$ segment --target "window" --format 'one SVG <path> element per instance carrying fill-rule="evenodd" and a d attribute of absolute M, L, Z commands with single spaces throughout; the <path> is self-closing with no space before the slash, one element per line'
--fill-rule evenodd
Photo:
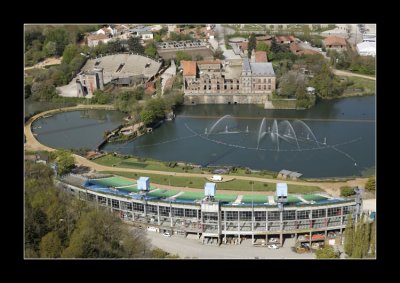
<path fill-rule="evenodd" d="M 239 85 L 237 85 L 237 90 L 239 90 Z"/>
<path fill-rule="evenodd" d="M 102 205 L 106 205 L 107 201 L 108 200 L 104 197 L 100 196 L 98 196 L 98 203 Z"/>
<path fill-rule="evenodd" d="M 313 210 L 312 213 L 312 218 L 322 218 L 326 216 L 325 212 L 327 211 L 324 209 L 316 209 L 318 210 Z"/>
<path fill-rule="evenodd" d="M 266 219 L 266 212 L 264 211 L 255 211 L 254 213 L 255 221 L 265 221 Z"/>
<path fill-rule="evenodd" d="M 172 216 L 177 217 L 183 217 L 184 213 L 184 209 L 182 208 L 172 208 Z"/>
<path fill-rule="evenodd" d="M 185 213 L 185 217 L 192 218 L 197 218 L 197 210 L 191 209 L 185 209 L 184 212 Z"/>
<path fill-rule="evenodd" d="M 261 90 L 261 86 L 259 85 L 258 84 L 258 89 Z"/>
<path fill-rule="evenodd" d="M 266 85 L 264 85 L 264 90 L 266 90 Z"/>
<path fill-rule="evenodd" d="M 239 217 L 240 215 L 240 221 L 251 221 L 251 217 L 252 213 L 251 211 L 240 211 Z"/>
<path fill-rule="evenodd" d="M 124 210 L 132 210 L 132 203 L 127 202 L 123 201 L 120 201 L 121 209 Z"/>
<path fill-rule="evenodd" d="M 280 212 L 278 211 L 269 211 L 268 214 L 268 221 L 279 221 L 280 219 Z"/>
<path fill-rule="evenodd" d="M 284 211 L 283 214 L 283 220 L 295 220 L 295 211 L 293 210 L 286 210 L 288 211 Z"/>
<path fill-rule="evenodd" d="M 335 207 L 333 208 L 328 208 L 328 217 L 337 216 L 341 214 L 341 208 L 339 207 Z"/>
<path fill-rule="evenodd" d="M 112 207 L 115 208 L 119 208 L 119 201 L 117 200 L 112 199 Z"/>
<path fill-rule="evenodd" d="M 264 77 L 264 83 L 266 83 L 266 79 Z"/>
<path fill-rule="evenodd" d="M 161 206 L 159 207 L 160 213 L 160 215 L 163 216 L 169 216 L 170 211 L 170 207 Z"/>
<path fill-rule="evenodd" d="M 268 90 L 271 90 L 271 85 L 268 85 Z"/>
<path fill-rule="evenodd" d="M 271 83 L 271 79 L 268 79 L 268 83 Z"/>
<path fill-rule="evenodd" d="M 208 212 L 204 212 L 202 213 L 203 215 L 203 222 L 212 221 L 218 221 L 218 214 L 216 213 Z"/>
<path fill-rule="evenodd" d="M 135 211 L 144 212 L 144 205 L 140 203 L 133 203 L 133 210 Z"/>
<path fill-rule="evenodd" d="M 152 214 L 157 214 L 157 206 L 153 205 L 149 205 L 149 203 L 146 207 L 146 212 Z"/>
<path fill-rule="evenodd" d="M 297 211 L 297 219 L 309 219 L 309 215 L 310 211 L 308 210 L 304 210 L 306 211 Z"/>
<path fill-rule="evenodd" d="M 238 219 L 238 212 L 236 211 L 227 211 L 226 213 L 226 217 L 227 221 L 237 221 Z"/>

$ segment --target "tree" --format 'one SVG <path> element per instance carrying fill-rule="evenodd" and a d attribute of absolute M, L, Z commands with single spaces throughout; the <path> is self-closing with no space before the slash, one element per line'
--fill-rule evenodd
<path fill-rule="evenodd" d="M 176 54 L 176 58 L 175 56 L 177 66 L 179 66 L 181 61 L 183 60 L 188 61 L 188 60 L 192 60 L 192 56 L 189 54 L 185 52 L 181 51 L 177 51 Z"/>
<path fill-rule="evenodd" d="M 53 42 L 56 44 L 55 53 L 54 55 L 58 55 L 58 56 L 62 55 L 65 47 L 69 42 L 69 36 L 67 31 L 63 28 L 50 28 L 45 31 L 46 40 L 45 38 L 45 45 L 46 47 L 49 42 Z"/>
<path fill-rule="evenodd" d="M 109 41 L 107 45 L 108 47 L 108 51 L 111 53 L 116 53 L 123 52 L 125 51 L 125 47 L 122 44 L 119 38 L 118 38 L 115 40 Z M 129 47 L 129 44 L 128 45 Z"/>
<path fill-rule="evenodd" d="M 351 257 L 354 258 L 362 258 L 363 256 L 363 247 L 365 239 L 364 240 L 365 234 L 364 214 L 362 214 L 357 224 L 356 225 L 354 240 L 353 245 L 353 249 Z"/>
<path fill-rule="evenodd" d="M 258 43 L 257 43 L 256 47 L 256 51 L 264 51 L 268 53 L 270 51 L 270 47 L 264 42 L 260 42 Z"/>
<path fill-rule="evenodd" d="M 143 110 L 142 112 L 141 110 L 140 116 L 141 120 L 146 126 L 150 125 L 156 120 L 156 116 L 155 115 L 152 111 L 148 110 Z"/>
<path fill-rule="evenodd" d="M 347 223 L 344 235 L 345 239 L 344 244 L 344 249 L 345 253 L 349 256 L 352 256 L 353 251 L 354 237 L 354 230 L 352 218 L 351 214 L 349 214 L 347 218 Z"/>
<path fill-rule="evenodd" d="M 371 224 L 370 239 L 370 246 L 371 256 L 375 257 L 376 243 L 376 224 L 374 220 Z"/>
<path fill-rule="evenodd" d="M 319 259 L 326 259 L 339 258 L 339 254 L 336 252 L 335 252 L 333 247 L 329 245 L 325 245 L 325 247 L 316 251 L 316 258 Z"/>
<path fill-rule="evenodd" d="M 60 175 L 63 175 L 69 173 L 75 166 L 75 162 L 74 158 L 71 153 L 64 150 L 57 150 L 55 153 L 58 171 L 57 173 Z"/>
<path fill-rule="evenodd" d="M 223 52 L 219 47 L 213 54 L 214 61 L 216 59 L 224 59 Z"/>
<path fill-rule="evenodd" d="M 74 44 L 68 44 L 64 50 L 63 55 L 63 60 L 62 58 L 63 63 L 68 64 L 73 60 L 75 56 L 79 55 L 77 46 Z"/>
<path fill-rule="evenodd" d="M 93 92 L 92 103 L 103 104 L 107 104 L 111 102 L 111 98 L 109 94 L 107 94 L 103 91 L 98 89 Z"/>
<path fill-rule="evenodd" d="M 52 99 L 53 97 L 57 96 L 56 90 L 54 85 L 51 81 L 47 80 L 48 81 L 38 82 L 34 82 L 32 85 L 31 90 L 33 99 L 39 101 L 48 101 Z"/>
<path fill-rule="evenodd" d="M 371 224 L 366 221 L 365 221 L 363 225 L 364 225 L 364 235 L 362 245 L 362 256 L 363 258 L 367 257 L 370 247 L 370 241 L 371 233 L 370 235 L 371 229 Z"/>
<path fill-rule="evenodd" d="M 155 41 L 151 41 L 146 45 L 144 53 L 149 57 L 155 59 L 157 59 L 158 55 L 156 46 L 154 42 Z"/>
<path fill-rule="evenodd" d="M 252 32 L 249 38 L 248 47 L 248 58 L 250 58 L 252 54 L 251 54 L 254 48 L 255 50 L 256 48 L 256 43 L 257 45 L 255 34 L 253 33 Z"/>
<path fill-rule="evenodd" d="M 341 194 L 340 192 L 340 196 L 347 197 L 354 195 L 355 195 L 354 189 L 352 187 L 346 186 L 344 186 L 340 188 Z"/>
<path fill-rule="evenodd" d="M 376 186 L 376 180 L 375 176 L 373 176 L 369 178 L 365 186 L 365 189 L 372 192 L 375 192 Z"/>
<path fill-rule="evenodd" d="M 139 38 L 135 37 L 130 37 L 127 42 L 129 50 L 130 51 L 134 53 L 140 54 L 144 54 L 144 49 L 142 45 L 140 43 Z"/>
<path fill-rule="evenodd" d="M 31 85 L 29 84 L 25 84 L 24 87 L 24 97 L 25 99 L 29 97 L 31 94 Z"/>
<path fill-rule="evenodd" d="M 43 237 L 40 243 L 40 256 L 43 258 L 56 258 L 60 256 L 62 251 L 62 248 L 61 241 L 58 235 L 53 231 L 51 231 Z"/>
<path fill-rule="evenodd" d="M 57 43 L 52 41 L 48 41 L 44 48 L 44 49 L 46 56 L 52 56 L 57 55 Z"/>

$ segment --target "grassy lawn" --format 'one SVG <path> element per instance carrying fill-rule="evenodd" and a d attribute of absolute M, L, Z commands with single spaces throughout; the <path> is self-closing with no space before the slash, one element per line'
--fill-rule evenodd
<path fill-rule="evenodd" d="M 192 188 L 203 189 L 206 182 L 208 182 L 206 178 L 196 177 L 192 177 L 170 176 L 154 174 L 145 174 L 145 176 L 150 177 L 150 182 L 163 185 L 169 185 L 179 187 L 188 187 Z M 252 191 L 251 181 L 243 180 L 233 180 L 231 181 L 217 184 L 217 189 L 222 190 L 248 191 Z M 289 193 L 299 193 L 297 194 L 315 192 L 322 191 L 319 187 L 315 186 L 311 186 L 293 185 L 289 184 L 288 187 Z M 275 183 L 271 183 L 261 182 L 255 181 L 253 187 L 253 191 L 275 191 L 276 187 Z M 136 179 L 142 175 L 141 173 L 121 172 L 104 171 L 100 173 L 102 173 L 119 175 L 125 177 L 132 178 Z"/>
<path fill-rule="evenodd" d="M 159 171 L 174 172 L 184 172 L 184 168 L 177 166 L 174 168 L 168 166 L 163 162 L 152 160 L 141 161 L 137 158 L 132 158 L 124 159 L 120 157 L 116 157 L 111 154 L 93 160 L 95 163 L 106 166 L 121 167 L 125 168 L 142 169 Z M 202 171 L 196 167 L 192 169 L 188 169 L 187 168 L 188 172 L 196 173 L 200 173 Z"/>
<path fill-rule="evenodd" d="M 345 81 L 353 82 L 355 84 L 349 85 L 345 91 L 344 90 L 344 95 L 371 95 L 375 94 L 375 91 L 376 81 L 359 77 L 355 77 L 339 76 L 339 78 Z"/>

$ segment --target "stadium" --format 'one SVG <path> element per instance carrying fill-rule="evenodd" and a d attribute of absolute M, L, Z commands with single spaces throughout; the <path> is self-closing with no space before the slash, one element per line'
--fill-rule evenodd
<path fill-rule="evenodd" d="M 91 202 L 98 206 L 108 207 L 112 211 L 118 213 L 123 220 L 153 231 L 198 239 L 204 243 L 211 241 L 217 244 L 225 244 L 233 239 L 239 240 L 245 238 L 252 240 L 253 245 L 269 242 L 275 240 L 274 244 L 282 245 L 287 238 L 293 238 L 297 241 L 304 240 L 308 242 L 325 240 L 329 234 L 342 232 L 346 225 L 348 214 L 357 219 L 361 212 L 362 200 L 359 193 L 355 199 L 336 198 L 323 194 L 287 195 L 287 185 L 283 183 L 277 185 L 277 191 L 275 196 L 260 195 L 245 195 L 221 193 L 216 193 L 216 183 L 206 183 L 204 192 L 191 192 L 168 189 L 162 189 L 151 186 L 148 177 L 141 177 L 135 182 L 121 177 L 107 175 L 91 177 L 75 174 L 70 174 L 57 179 L 57 185 L 67 192 L 73 194 L 80 199 Z"/>
<path fill-rule="evenodd" d="M 105 56 L 94 59 L 89 59 L 80 71 L 87 72 L 91 71 L 95 68 L 103 68 L 104 74 L 104 84 L 111 82 L 111 80 L 116 78 L 139 77 L 143 77 L 147 80 L 156 75 L 159 70 L 161 66 L 161 62 L 158 62 L 148 57 L 134 54 L 124 53 L 126 54 L 118 54 Z"/>

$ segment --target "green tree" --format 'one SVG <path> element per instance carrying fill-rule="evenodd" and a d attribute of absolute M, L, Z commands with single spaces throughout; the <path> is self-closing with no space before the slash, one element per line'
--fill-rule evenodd
<path fill-rule="evenodd" d="M 63 60 L 62 58 L 63 63 L 68 64 L 73 60 L 75 56 L 79 55 L 77 46 L 74 44 L 68 44 L 64 50 L 63 55 Z"/>
<path fill-rule="evenodd" d="M 270 50 L 269 46 L 264 42 L 260 42 L 258 43 L 257 43 L 256 47 L 256 51 L 266 51 L 268 53 Z"/>
<path fill-rule="evenodd" d="M 53 231 L 45 235 L 42 239 L 40 243 L 40 256 L 43 258 L 57 258 L 61 255 L 62 249 L 61 241 L 58 235 Z"/>
<path fill-rule="evenodd" d="M 54 84 L 49 80 L 46 81 L 40 82 L 34 82 L 32 85 L 31 90 L 33 99 L 37 101 L 48 101 L 52 99 L 53 97 L 57 96 L 56 90 Z"/>
<path fill-rule="evenodd" d="M 69 36 L 65 28 L 50 28 L 45 31 L 46 40 L 45 38 L 45 45 L 46 47 L 49 42 L 54 42 L 56 45 L 56 50 L 54 55 L 62 56 L 65 47 L 69 42 Z"/>
<path fill-rule="evenodd" d="M 60 175 L 63 175 L 69 173 L 75 166 L 75 160 L 71 153 L 67 151 L 63 150 L 57 150 L 55 153 L 58 171 L 56 172 Z"/>
<path fill-rule="evenodd" d="M 363 256 L 363 247 L 365 232 L 364 233 L 365 228 L 364 221 L 364 215 L 361 215 L 359 220 L 356 225 L 354 240 L 354 244 L 352 253 L 351 257 L 354 258 L 362 258 Z"/>
<path fill-rule="evenodd" d="M 155 59 L 157 59 L 158 55 L 156 46 L 154 42 L 155 41 L 151 41 L 146 44 L 146 45 L 144 53 L 149 57 Z"/>
<path fill-rule="evenodd" d="M 344 249 L 345 253 L 349 256 L 352 256 L 353 251 L 354 239 L 354 233 L 353 220 L 351 214 L 349 214 L 347 218 L 347 223 L 344 235 L 345 239 L 344 244 Z"/>
<path fill-rule="evenodd" d="M 344 186 L 340 188 L 340 195 L 344 197 L 348 197 L 354 195 L 355 195 L 354 189 L 352 187 L 346 186 Z"/>
<path fill-rule="evenodd" d="M 218 49 L 214 51 L 213 56 L 214 60 L 217 59 L 224 59 L 223 52 L 219 47 Z"/>
<path fill-rule="evenodd" d="M 24 87 L 24 97 L 25 99 L 29 97 L 30 97 L 31 93 L 31 84 L 25 84 Z"/>
<path fill-rule="evenodd" d="M 371 229 L 371 224 L 366 221 L 365 221 L 363 225 L 364 225 L 364 235 L 362 245 L 362 256 L 363 258 L 367 257 L 370 247 L 370 241 L 371 233 L 370 235 Z"/>
<path fill-rule="evenodd" d="M 57 55 L 57 43 L 53 41 L 48 41 L 50 42 L 47 42 L 44 48 L 44 49 L 46 56 L 52 56 Z"/>
<path fill-rule="evenodd" d="M 376 178 L 377 177 L 373 176 L 369 178 L 365 186 L 365 189 L 372 192 L 375 192 L 376 186 Z"/>
<path fill-rule="evenodd" d="M 370 237 L 370 246 L 371 256 L 374 257 L 375 257 L 376 243 L 376 224 L 374 220 L 371 224 Z"/>
<path fill-rule="evenodd" d="M 248 49 L 248 58 L 250 58 L 252 54 L 253 49 L 256 49 L 257 42 L 256 41 L 256 37 L 254 33 L 251 33 L 250 38 L 249 36 Z"/>
<path fill-rule="evenodd" d="M 177 66 L 179 66 L 181 61 L 184 60 L 184 61 L 188 61 L 192 60 L 192 56 L 189 54 L 185 52 L 181 51 L 177 51 L 176 53 L 176 57 L 175 58 Z"/>
<path fill-rule="evenodd" d="M 150 125 L 156 120 L 156 116 L 155 115 L 152 111 L 148 110 L 143 110 L 142 112 L 141 110 L 140 116 L 141 120 L 146 126 Z"/>
<path fill-rule="evenodd" d="M 130 37 L 127 42 L 129 50 L 130 51 L 134 53 L 140 54 L 144 54 L 144 48 L 140 43 L 139 38 L 135 37 Z"/>
<path fill-rule="evenodd" d="M 109 104 L 111 101 L 111 99 L 110 95 L 101 90 L 98 89 L 93 92 L 92 103 L 96 104 Z"/>
<path fill-rule="evenodd" d="M 326 259 L 339 258 L 339 254 L 336 252 L 335 252 L 333 247 L 329 245 L 325 245 L 325 247 L 316 251 L 316 258 L 319 259 Z"/>

